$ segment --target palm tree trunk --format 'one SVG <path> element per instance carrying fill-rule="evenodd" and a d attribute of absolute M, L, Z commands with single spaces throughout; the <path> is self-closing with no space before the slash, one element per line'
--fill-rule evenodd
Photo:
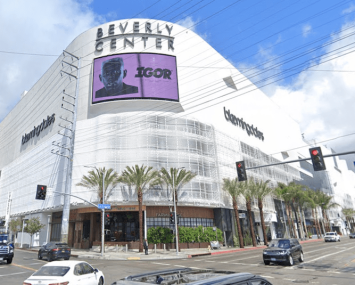
<path fill-rule="evenodd" d="M 237 204 L 236 198 L 234 198 L 233 201 L 233 206 L 235 213 L 235 217 L 237 225 L 238 235 L 240 248 L 244 248 L 244 243 L 243 236 L 241 231 L 241 227 L 239 217 L 238 205 Z"/>
<path fill-rule="evenodd" d="M 291 218 L 292 228 L 293 228 L 294 238 L 297 238 L 297 236 L 294 220 L 292 208 L 290 203 L 289 208 Z"/>
<path fill-rule="evenodd" d="M 143 198 L 143 194 L 141 190 L 142 189 L 138 189 L 138 194 L 139 212 L 139 252 L 143 252 L 143 221 L 142 208 Z"/>
<path fill-rule="evenodd" d="M 305 237 L 308 237 L 308 231 L 306 223 L 304 210 L 305 209 L 301 208 L 302 212 L 302 219 L 305 232 Z"/>
<path fill-rule="evenodd" d="M 256 240 L 255 236 L 253 223 L 252 218 L 251 204 L 251 200 L 249 199 L 247 199 L 247 203 L 246 204 L 249 218 L 250 228 L 252 240 L 253 245 L 254 247 L 258 246 L 256 244 Z"/>
<path fill-rule="evenodd" d="M 178 214 L 177 214 L 178 212 L 177 207 L 178 197 L 176 189 L 175 192 L 175 203 L 176 215 L 176 219 L 178 219 Z M 176 236 L 176 240 L 177 238 L 176 244 L 179 244 L 179 228 L 177 225 L 176 229 L 177 231 Z M 180 246 L 178 250 L 180 253 L 181 249 Z M 176 222 L 177 224 L 177 221 Z"/>
<path fill-rule="evenodd" d="M 298 204 L 297 209 L 297 214 L 298 218 L 297 219 L 299 224 L 300 230 L 300 238 L 303 238 L 301 239 L 305 238 L 305 233 L 303 228 L 303 224 L 301 218 L 300 206 Z"/>
<path fill-rule="evenodd" d="M 289 227 L 290 239 L 292 236 L 292 230 L 290 217 L 289 213 L 289 209 L 288 204 L 285 203 L 286 214 L 289 225 Z"/>
<path fill-rule="evenodd" d="M 321 238 L 322 233 L 321 230 L 319 221 L 318 216 L 317 209 L 315 210 L 316 216 L 316 220 L 319 233 L 319 237 L 317 238 Z"/>
<path fill-rule="evenodd" d="M 319 239 L 320 237 L 317 225 L 317 221 L 315 215 L 315 211 L 316 210 L 312 209 L 312 214 L 314 222 L 314 226 L 316 230 L 317 236 Z"/>
<path fill-rule="evenodd" d="M 264 241 L 264 245 L 268 245 L 267 238 L 267 236 L 265 228 L 265 223 L 263 213 L 263 206 L 262 199 L 258 199 L 258 207 L 259 209 L 261 222 L 263 234 Z"/>

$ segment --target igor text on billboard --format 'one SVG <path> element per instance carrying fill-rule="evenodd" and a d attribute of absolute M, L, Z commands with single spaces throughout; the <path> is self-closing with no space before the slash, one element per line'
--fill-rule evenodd
<path fill-rule="evenodd" d="M 175 101 L 179 100 L 178 92 L 176 58 L 173 56 L 149 53 L 129 53 L 109 56 L 98 58 L 94 60 L 93 86 L 92 102 L 93 104 L 106 101 L 128 99 L 155 99 Z"/>

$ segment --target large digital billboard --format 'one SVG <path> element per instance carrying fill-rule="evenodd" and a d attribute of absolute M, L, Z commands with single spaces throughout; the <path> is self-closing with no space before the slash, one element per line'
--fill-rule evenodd
<path fill-rule="evenodd" d="M 128 99 L 155 99 L 175 101 L 179 101 L 178 91 L 176 61 L 175 56 L 166 55 L 151 53 L 131 53 L 127 54 L 112 55 L 94 59 L 93 85 L 92 102 L 93 104 L 106 101 Z"/>

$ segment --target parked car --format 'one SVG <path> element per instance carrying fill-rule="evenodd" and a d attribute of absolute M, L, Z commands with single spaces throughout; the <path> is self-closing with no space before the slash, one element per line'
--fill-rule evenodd
<path fill-rule="evenodd" d="M 54 262 L 48 263 L 43 266 L 22 283 L 25 285 L 30 285 L 39 284 L 43 285 L 56 284 L 65 285 L 69 284 L 84 285 L 103 285 L 105 281 L 103 273 L 99 270 L 92 267 L 89 263 L 81 261 L 56 261 Z"/>
<path fill-rule="evenodd" d="M 153 284 L 185 284 L 192 285 L 215 284 L 251 285 L 273 285 L 267 280 L 260 276 L 249 273 L 239 273 L 210 269 L 203 269 L 181 268 L 179 269 L 174 269 L 150 272 L 126 277 L 125 278 L 114 282 L 112 285 Z"/>
<path fill-rule="evenodd" d="M 355 238 L 355 231 L 354 233 L 350 233 L 349 236 L 350 239 Z"/>
<path fill-rule="evenodd" d="M 263 260 L 265 265 L 269 265 L 270 262 L 277 263 L 285 263 L 291 266 L 294 265 L 294 261 L 297 260 L 300 262 L 304 262 L 304 256 L 302 247 L 297 239 L 287 239 L 275 239 L 270 242 L 268 248 L 263 250 Z"/>
<path fill-rule="evenodd" d="M 38 254 L 38 259 L 46 258 L 49 262 L 55 260 L 63 258 L 65 260 L 70 260 L 71 250 L 67 243 L 59 243 L 51 242 L 44 245 L 39 249 Z"/>
<path fill-rule="evenodd" d="M 336 233 L 338 232 L 327 232 L 324 237 L 324 241 L 327 242 L 333 241 L 337 242 L 336 241 L 340 242 L 340 236 Z"/>

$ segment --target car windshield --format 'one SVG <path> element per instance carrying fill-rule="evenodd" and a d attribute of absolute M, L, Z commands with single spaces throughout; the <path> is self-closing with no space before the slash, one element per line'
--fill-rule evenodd
<path fill-rule="evenodd" d="M 272 240 L 269 245 L 269 247 L 288 248 L 290 248 L 290 241 L 288 240 Z"/>
<path fill-rule="evenodd" d="M 326 235 L 334 235 L 334 233 L 333 232 L 330 232 L 326 233 Z"/>
<path fill-rule="evenodd" d="M 56 243 L 55 245 L 58 247 L 69 247 L 69 245 L 65 243 Z"/>
<path fill-rule="evenodd" d="M 33 274 L 33 276 L 63 276 L 69 271 L 70 267 L 62 266 L 43 266 L 43 267 Z"/>

